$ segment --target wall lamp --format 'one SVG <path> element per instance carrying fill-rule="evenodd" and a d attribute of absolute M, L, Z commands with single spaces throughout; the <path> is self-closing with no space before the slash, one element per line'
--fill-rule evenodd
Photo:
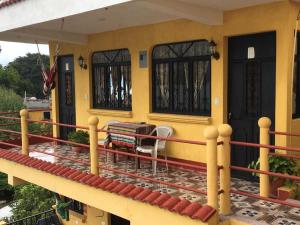
<path fill-rule="evenodd" d="M 87 69 L 87 65 L 84 58 L 80 55 L 78 59 L 78 62 L 81 69 L 85 69 L 86 70 Z"/>
<path fill-rule="evenodd" d="M 217 44 L 212 40 L 209 42 L 210 46 L 210 52 L 212 57 L 217 60 L 221 57 L 220 56 L 219 52 L 216 51 L 216 48 Z"/>

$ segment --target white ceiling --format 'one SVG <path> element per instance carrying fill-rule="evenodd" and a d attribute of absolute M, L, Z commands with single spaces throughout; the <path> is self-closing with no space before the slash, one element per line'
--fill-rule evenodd
<path fill-rule="evenodd" d="M 17 28 L 0 33 L 0 40 L 10 40 L 20 42 L 32 42 L 35 40 L 42 42 L 46 42 L 50 40 L 58 40 L 72 43 L 87 44 L 87 34 L 97 33 L 124 28 L 155 23 L 184 18 L 210 25 L 217 25 L 223 23 L 223 12 L 240 8 L 273 2 L 283 0 L 127 0 L 122 3 L 87 11 L 83 13 L 77 13 L 68 16 L 64 16 L 64 24 L 63 31 L 60 30 L 61 24 L 61 18 L 54 19 Z M 29 2 L 38 0 L 28 0 Z M 113 0 L 121 2 L 121 0 Z"/>

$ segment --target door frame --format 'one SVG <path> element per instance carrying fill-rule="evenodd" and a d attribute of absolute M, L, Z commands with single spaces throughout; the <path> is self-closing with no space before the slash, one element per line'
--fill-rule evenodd
<path fill-rule="evenodd" d="M 59 55 L 57 59 L 57 75 L 55 80 L 56 82 L 55 93 L 55 97 L 56 115 L 56 122 L 60 123 L 61 116 L 60 99 L 60 86 L 59 65 L 61 58 L 68 57 L 72 57 L 73 59 L 73 75 L 74 93 L 73 99 L 74 103 L 74 112 L 75 124 L 73 125 L 76 125 L 76 99 L 75 92 L 76 94 L 75 81 L 75 66 L 74 55 L 72 54 L 65 54 L 63 55 Z M 60 126 L 56 126 L 56 137 L 59 138 L 60 138 Z"/>

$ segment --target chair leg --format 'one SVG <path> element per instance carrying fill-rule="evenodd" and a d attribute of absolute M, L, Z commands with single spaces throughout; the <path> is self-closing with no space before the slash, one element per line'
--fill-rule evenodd
<path fill-rule="evenodd" d="M 165 151 L 165 161 L 166 159 L 167 161 L 167 150 L 165 149 L 164 153 Z M 166 161 L 166 167 L 167 173 L 168 171 L 168 162 Z"/>
<path fill-rule="evenodd" d="M 156 160 L 152 160 L 153 175 L 156 175 L 157 169 L 157 161 Z M 157 158 L 157 152 L 155 151 L 152 152 L 152 157 Z"/>

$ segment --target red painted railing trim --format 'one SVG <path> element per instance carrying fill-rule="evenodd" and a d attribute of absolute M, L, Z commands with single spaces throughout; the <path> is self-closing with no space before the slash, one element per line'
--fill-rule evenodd
<path fill-rule="evenodd" d="M 300 181 L 300 177 L 298 176 L 284 174 L 267 171 L 264 171 L 260 170 L 247 168 L 236 166 L 230 166 L 231 169 L 236 170 L 248 172 L 255 173 L 263 174 L 272 176 L 277 177 L 284 178 L 292 180 Z"/>
<path fill-rule="evenodd" d="M 279 146 L 263 144 L 252 143 L 246 142 L 234 141 L 230 141 L 230 144 L 235 145 L 248 147 L 261 148 L 267 148 L 277 150 L 283 150 L 296 152 L 300 152 L 300 148 L 290 147 Z"/>
<path fill-rule="evenodd" d="M 111 131 L 109 130 L 100 129 L 96 130 L 99 132 L 103 132 L 107 133 L 116 134 L 125 135 L 131 137 L 146 138 L 158 140 L 161 140 L 175 142 L 191 144 L 198 145 L 206 145 L 206 142 L 202 141 L 195 141 L 182 139 L 172 138 L 167 138 L 156 136 L 142 134 L 138 134 L 123 132 Z M 222 144 L 224 142 L 218 142 L 218 144 Z"/>
<path fill-rule="evenodd" d="M 269 131 L 270 134 L 274 135 L 278 135 L 293 136 L 300 137 L 300 134 L 288 132 L 276 131 Z"/>

